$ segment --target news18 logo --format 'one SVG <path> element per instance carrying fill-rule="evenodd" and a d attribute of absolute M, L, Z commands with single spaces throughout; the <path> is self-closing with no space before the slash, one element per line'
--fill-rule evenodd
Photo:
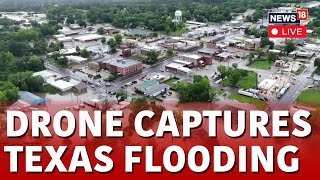
<path fill-rule="evenodd" d="M 308 20 L 308 10 L 306 9 L 297 9 L 295 13 L 269 13 L 268 16 L 269 24 L 268 28 L 268 32 L 269 38 L 306 38 L 307 34 L 307 30 L 306 26 L 300 25 L 301 21 L 306 20 Z"/>

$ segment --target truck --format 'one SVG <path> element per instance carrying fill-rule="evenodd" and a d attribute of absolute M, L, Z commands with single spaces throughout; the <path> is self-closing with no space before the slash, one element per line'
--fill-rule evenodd
<path fill-rule="evenodd" d="M 252 89 L 252 88 L 248 90 L 250 92 L 255 94 L 259 94 L 260 91 L 256 89 Z"/>
<path fill-rule="evenodd" d="M 287 83 L 279 92 L 277 95 L 277 98 L 281 98 L 285 93 L 286 91 L 287 93 L 287 91 L 290 87 L 291 84 L 289 83 Z"/>
<path fill-rule="evenodd" d="M 257 99 L 258 99 L 258 96 L 254 93 L 242 90 L 238 90 L 238 94 L 239 94 L 250 97 Z"/>

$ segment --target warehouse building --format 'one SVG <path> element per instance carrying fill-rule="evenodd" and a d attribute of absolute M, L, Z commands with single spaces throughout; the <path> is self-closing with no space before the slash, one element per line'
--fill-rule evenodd
<path fill-rule="evenodd" d="M 150 80 L 145 82 L 144 82 L 136 86 L 135 85 L 135 90 L 142 93 L 147 96 L 151 97 L 155 97 L 163 93 L 167 92 L 170 88 L 170 86 L 166 84 L 160 84 L 159 81 L 155 80 Z"/>
<path fill-rule="evenodd" d="M 62 80 L 56 80 L 58 81 L 51 82 L 50 85 L 51 85 L 62 92 L 66 92 L 71 90 L 75 85 L 69 82 Z"/>
<path fill-rule="evenodd" d="M 84 57 L 69 55 L 71 56 L 66 56 L 66 58 L 70 61 L 80 64 L 82 64 L 86 63 L 88 59 L 86 58 L 82 58 Z"/>
<path fill-rule="evenodd" d="M 45 99 L 38 96 L 32 93 L 25 91 L 21 91 L 19 92 L 19 96 L 20 98 L 18 99 L 24 102 L 28 103 L 33 107 L 34 107 L 45 104 L 46 102 L 46 100 Z"/>
<path fill-rule="evenodd" d="M 87 35 L 82 35 L 78 37 L 75 38 L 75 41 L 85 42 L 96 41 L 100 40 L 104 38 L 105 37 L 97 34 L 85 34 Z"/>

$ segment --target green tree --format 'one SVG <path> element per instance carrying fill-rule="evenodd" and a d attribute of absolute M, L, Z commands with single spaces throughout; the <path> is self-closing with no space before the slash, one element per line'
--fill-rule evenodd
<path fill-rule="evenodd" d="M 182 102 L 206 102 L 214 100 L 216 94 L 214 88 L 213 90 L 211 86 L 208 77 L 196 76 L 193 77 L 193 82 L 181 82 L 177 83 L 176 87 L 177 91 L 179 94 L 179 101 Z"/>
<path fill-rule="evenodd" d="M 112 53 L 115 53 L 116 51 L 117 44 L 114 38 L 110 38 L 107 42 L 107 44 L 108 44 L 110 48 Z"/>
<path fill-rule="evenodd" d="M 289 40 L 285 42 L 285 52 L 288 54 L 294 51 L 295 49 L 296 51 L 296 46 L 293 41 Z"/>
<path fill-rule="evenodd" d="M 172 49 L 170 48 L 168 49 L 167 49 L 166 53 L 167 57 L 173 57 L 174 53 Z"/>
<path fill-rule="evenodd" d="M 79 52 L 82 50 L 78 47 L 80 46 L 76 46 L 76 51 Z"/>
<path fill-rule="evenodd" d="M 278 56 L 274 53 L 273 52 L 269 52 L 268 57 L 268 61 L 275 62 L 278 58 Z"/>
<path fill-rule="evenodd" d="M 124 89 L 120 89 L 116 94 L 116 96 L 119 102 L 122 101 L 124 101 L 127 97 L 127 93 Z"/>
<path fill-rule="evenodd" d="M 320 68 L 320 58 L 316 58 L 314 62 L 314 66 L 318 68 Z"/>
<path fill-rule="evenodd" d="M 80 54 L 81 57 L 85 58 L 89 58 L 90 57 L 90 53 L 91 52 L 87 51 L 87 49 L 83 49 Z"/>
<path fill-rule="evenodd" d="M 220 76 L 223 80 L 228 74 L 228 70 L 226 66 L 220 65 L 217 67 L 217 70 L 220 74 Z"/>
<path fill-rule="evenodd" d="M 152 50 L 148 52 L 147 55 L 147 60 L 148 58 L 147 63 L 149 64 L 153 64 L 157 62 L 158 58 L 158 53 L 156 51 Z"/>
<path fill-rule="evenodd" d="M 13 102 L 19 99 L 19 88 L 15 86 L 15 85 L 10 82 L 6 82 L 8 81 L 4 82 L 0 82 L 0 103 L 3 102 Z"/>
<path fill-rule="evenodd" d="M 104 28 L 103 27 L 99 27 L 97 30 L 97 34 L 103 35 L 104 34 L 105 34 Z"/>
<path fill-rule="evenodd" d="M 120 34 L 116 34 L 114 38 L 115 38 L 115 41 L 117 45 L 120 45 L 122 42 L 122 35 Z"/>
<path fill-rule="evenodd" d="M 228 79 L 229 77 L 229 81 L 232 86 L 236 86 L 239 81 L 241 78 L 241 76 L 240 71 L 235 71 L 237 70 L 233 71 L 229 74 Z"/>
<path fill-rule="evenodd" d="M 28 72 L 20 72 L 13 74 L 12 74 L 8 77 L 8 81 L 9 81 L 23 91 L 36 92 L 41 92 L 43 87 L 44 81 L 42 77 L 38 76 L 33 76 L 33 72 L 26 71 Z"/>
<path fill-rule="evenodd" d="M 76 22 L 80 25 L 79 26 L 86 28 L 87 27 L 87 23 L 83 20 L 81 19 Z"/>
<path fill-rule="evenodd" d="M 106 42 L 106 38 L 104 36 L 101 40 L 101 43 L 105 44 Z"/>
<path fill-rule="evenodd" d="M 256 52 L 258 56 L 258 58 L 261 58 L 264 54 L 263 50 L 260 48 L 259 47 L 256 51 Z"/>

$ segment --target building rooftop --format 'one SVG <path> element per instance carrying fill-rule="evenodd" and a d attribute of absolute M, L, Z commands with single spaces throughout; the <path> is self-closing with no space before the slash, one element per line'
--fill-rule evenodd
<path fill-rule="evenodd" d="M 119 57 L 120 58 L 115 57 L 117 58 L 112 58 L 104 61 L 104 62 L 109 64 L 115 66 L 123 68 L 125 68 L 133 65 L 142 64 L 140 61 L 138 61 L 130 59 L 123 58 Z"/>
<path fill-rule="evenodd" d="M 46 79 L 54 77 L 56 75 L 52 72 L 47 70 L 43 70 L 43 71 L 36 72 L 32 75 L 35 76 L 40 76 L 44 79 Z"/>
<path fill-rule="evenodd" d="M 150 95 L 156 94 L 157 93 L 163 90 L 164 89 L 168 89 L 170 86 L 166 84 L 157 84 L 159 85 L 155 85 L 153 86 L 144 93 L 146 93 Z"/>
<path fill-rule="evenodd" d="M 87 35 L 83 35 L 75 38 L 75 40 L 82 41 L 89 41 L 93 40 L 102 39 L 104 36 L 96 34 L 85 34 Z"/>
<path fill-rule="evenodd" d="M 132 30 L 128 30 L 128 32 L 127 33 L 132 36 L 150 36 L 151 32 L 145 30 L 139 29 L 134 29 Z"/>
<path fill-rule="evenodd" d="M 181 57 L 185 57 L 193 59 L 201 59 L 202 57 L 198 55 L 194 54 L 184 54 L 182 55 L 181 56 Z"/>
<path fill-rule="evenodd" d="M 167 64 L 166 67 L 173 68 L 173 69 L 177 69 L 184 66 L 182 65 L 184 64 L 176 63 L 169 63 L 171 64 Z"/>
<path fill-rule="evenodd" d="M 25 91 L 21 91 L 19 92 L 20 100 L 30 104 L 33 106 L 40 105 L 38 104 L 43 104 L 45 103 L 45 99 L 38 96 L 32 93 Z"/>
<path fill-rule="evenodd" d="M 173 62 L 179 64 L 186 65 L 190 65 L 193 63 L 191 62 L 183 61 L 178 59 L 174 59 Z"/>
<path fill-rule="evenodd" d="M 67 56 L 65 57 L 69 60 L 77 63 L 81 63 L 87 61 L 87 58 L 79 57 L 81 56 L 75 56 L 69 55 L 71 56 Z"/>
<path fill-rule="evenodd" d="M 212 54 L 216 54 L 214 53 L 218 52 L 218 50 L 210 48 L 201 48 L 203 49 L 199 49 L 198 52 L 199 53 Z"/>
<path fill-rule="evenodd" d="M 67 89 L 71 89 L 74 85 L 74 84 L 67 82 L 63 80 L 57 80 L 59 81 L 55 81 L 51 83 L 50 84 L 55 87 L 61 90 Z"/>
<path fill-rule="evenodd" d="M 226 58 L 232 55 L 228 52 L 223 52 L 217 55 L 219 57 Z"/>
<path fill-rule="evenodd" d="M 136 88 L 141 89 L 147 89 L 156 85 L 160 83 L 156 80 L 154 79 L 152 80 L 150 80 L 142 83 L 136 86 Z"/>

